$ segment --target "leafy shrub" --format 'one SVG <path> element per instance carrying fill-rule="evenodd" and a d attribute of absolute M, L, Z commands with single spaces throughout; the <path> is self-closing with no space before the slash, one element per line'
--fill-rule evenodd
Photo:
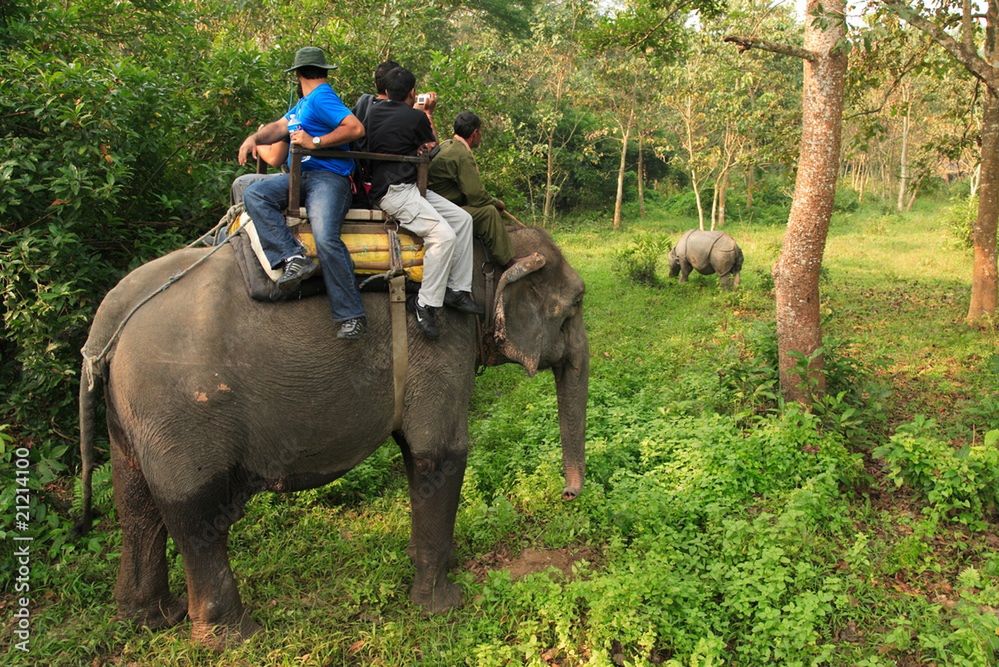
<path fill-rule="evenodd" d="M 860 206 L 860 201 L 858 193 L 851 188 L 841 187 L 835 191 L 833 208 L 834 212 L 853 212 L 858 210 Z"/>
<path fill-rule="evenodd" d="M 663 209 L 670 215 L 678 217 L 691 217 L 696 219 L 698 215 L 696 197 L 693 191 L 689 189 L 684 190 L 666 198 L 663 203 Z M 710 212 L 710 194 L 706 192 L 701 192 L 702 205 L 706 202 L 707 209 L 706 213 Z"/>
<path fill-rule="evenodd" d="M 978 197 L 964 196 L 966 197 L 955 197 L 950 200 L 950 205 L 945 209 L 944 218 L 944 225 L 951 236 L 953 245 L 959 248 L 971 248 L 973 243 L 973 226 L 977 217 L 978 207 Z"/>
<path fill-rule="evenodd" d="M 750 223 L 757 223 L 771 225 L 782 225 L 786 223 L 789 215 L 791 203 L 791 185 L 786 178 L 778 176 L 768 176 L 757 181 L 753 194 L 751 207 L 746 192 L 742 190 L 730 190 L 727 198 L 726 207 L 727 216 L 732 219 Z"/>
<path fill-rule="evenodd" d="M 814 354 L 823 354 L 823 373 L 826 391 L 809 406 L 823 428 L 843 435 L 855 446 L 869 443 L 883 431 L 887 422 L 888 387 L 879 380 L 874 368 L 866 366 L 850 355 L 849 345 L 827 335 L 824 346 Z M 780 408 L 777 338 L 773 324 L 760 322 L 751 326 L 743 336 L 718 352 L 717 365 L 722 395 L 712 407 L 718 411 L 761 415 L 774 412 Z M 799 361 L 799 372 L 803 374 L 808 361 L 803 358 Z"/>
<path fill-rule="evenodd" d="M 897 486 L 907 485 L 924 495 L 929 504 L 925 511 L 931 515 L 952 520 L 978 530 L 986 528 L 985 519 L 994 517 L 999 501 L 999 430 L 987 431 L 982 443 L 956 448 L 940 437 L 935 420 L 918 416 L 910 422 L 900 426 L 888 442 L 872 451 L 875 456 L 884 460 L 889 476 Z"/>
<path fill-rule="evenodd" d="M 657 275 L 656 270 L 658 264 L 671 249 L 672 244 L 669 238 L 650 235 L 644 235 L 639 237 L 625 248 L 617 253 L 614 258 L 614 270 L 621 276 L 640 284 L 656 287 L 663 286 L 663 280 Z"/>
<path fill-rule="evenodd" d="M 736 341 L 726 349 L 718 364 L 718 376 L 734 410 L 744 410 L 750 413 L 763 414 L 775 411 L 779 403 L 777 339 L 774 327 L 771 323 L 757 322 L 750 327 L 740 341 Z"/>

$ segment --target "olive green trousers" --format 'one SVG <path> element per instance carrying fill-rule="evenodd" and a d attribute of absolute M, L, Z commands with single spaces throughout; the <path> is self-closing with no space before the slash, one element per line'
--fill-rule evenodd
<path fill-rule="evenodd" d="M 493 204 L 481 207 L 462 206 L 472 216 L 473 224 L 473 235 L 481 240 L 485 245 L 495 261 L 502 266 L 508 263 L 513 257 L 512 245 L 499 210 Z"/>

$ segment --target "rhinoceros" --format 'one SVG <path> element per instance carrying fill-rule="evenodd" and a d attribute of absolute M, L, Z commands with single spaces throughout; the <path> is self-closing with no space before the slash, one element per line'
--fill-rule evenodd
<path fill-rule="evenodd" d="M 716 231 L 688 230 L 680 239 L 668 255 L 670 276 L 675 277 L 679 274 L 679 282 L 685 282 L 692 269 L 696 269 L 700 274 L 709 275 L 715 273 L 719 275 L 721 286 L 730 289 L 739 285 L 740 273 L 743 263 L 743 253 L 733 238 L 724 232 Z"/>

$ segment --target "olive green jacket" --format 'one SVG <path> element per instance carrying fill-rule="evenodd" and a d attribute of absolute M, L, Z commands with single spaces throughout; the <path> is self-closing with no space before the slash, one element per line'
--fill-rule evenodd
<path fill-rule="evenodd" d="M 441 142 L 440 147 L 430 163 L 428 188 L 443 197 L 459 205 L 476 208 L 495 204 L 497 200 L 486 193 L 481 181 L 479 171 L 472 152 L 463 142 L 453 138 Z"/>

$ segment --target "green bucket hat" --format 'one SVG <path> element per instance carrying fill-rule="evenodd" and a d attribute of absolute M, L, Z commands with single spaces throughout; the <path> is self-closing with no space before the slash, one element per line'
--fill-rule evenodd
<path fill-rule="evenodd" d="M 284 71 L 291 72 L 303 67 L 309 66 L 322 68 L 327 70 L 336 69 L 336 65 L 327 64 L 325 56 L 323 52 L 320 48 L 312 46 L 300 48 L 296 53 L 293 65 Z"/>

